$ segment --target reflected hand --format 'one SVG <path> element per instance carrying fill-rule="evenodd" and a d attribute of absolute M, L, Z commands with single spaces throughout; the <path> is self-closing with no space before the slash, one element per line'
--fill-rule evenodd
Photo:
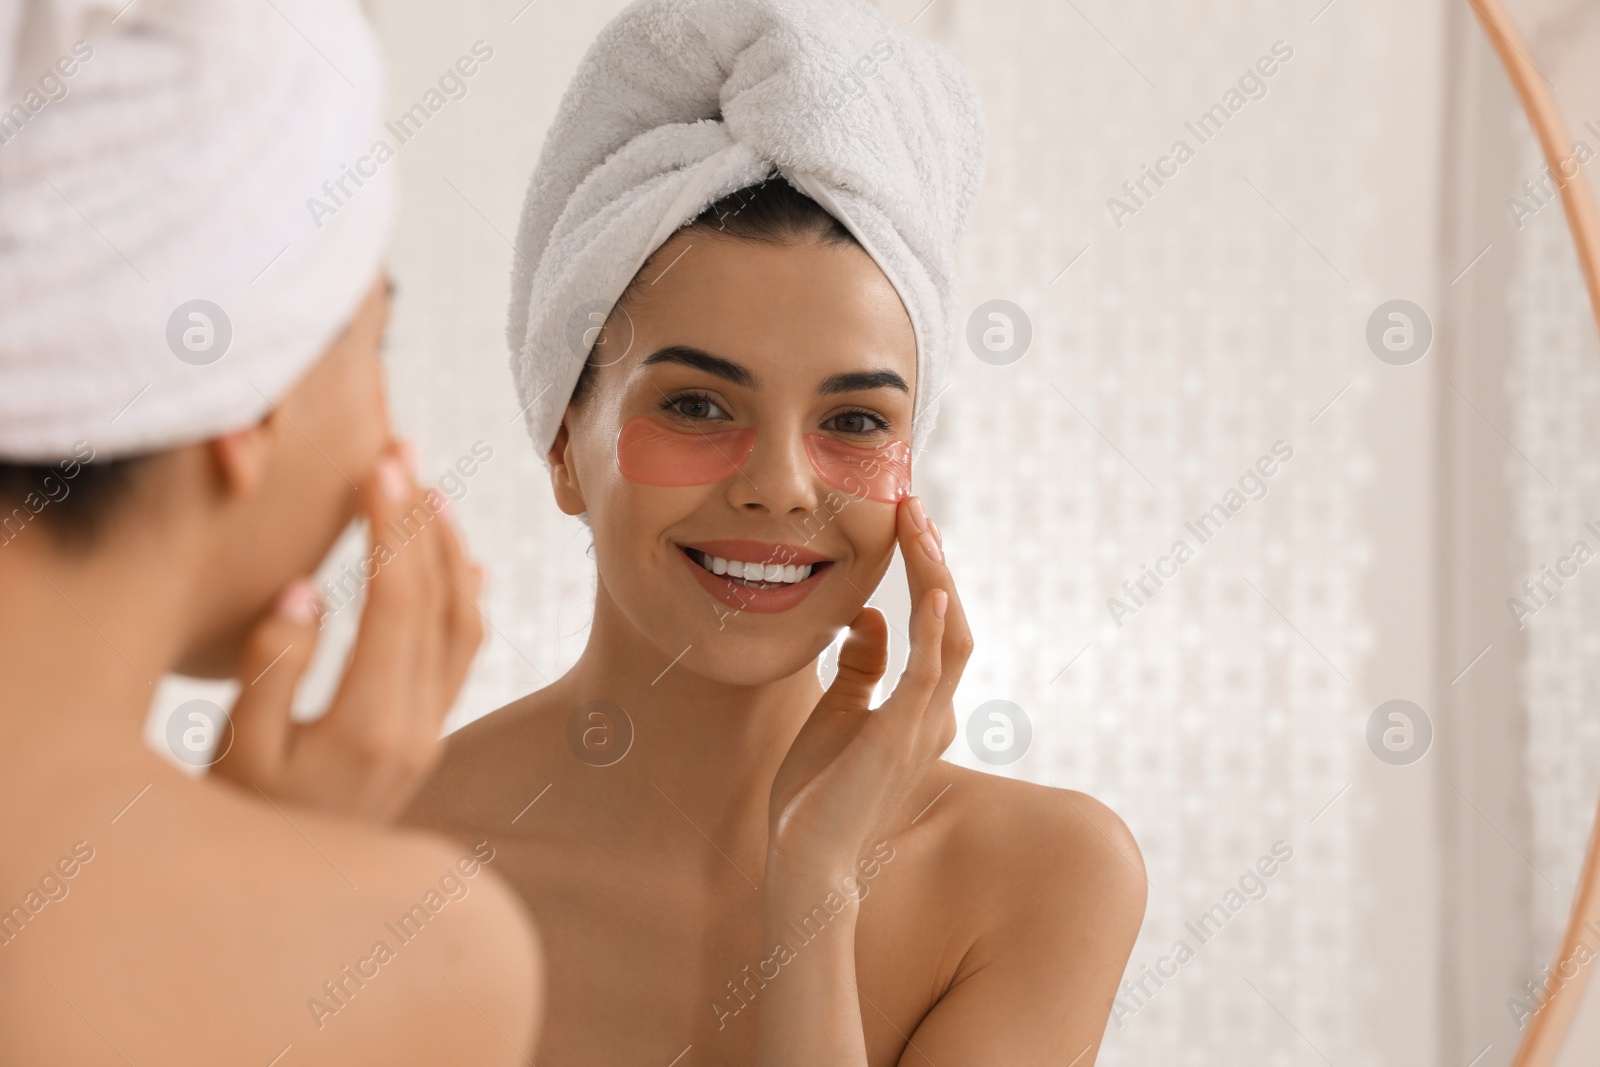
<path fill-rule="evenodd" d="M 871 695 L 888 666 L 888 625 L 881 610 L 865 606 L 853 621 L 839 655 L 838 674 L 796 737 L 776 775 L 769 800 L 769 862 L 784 870 L 814 869 L 848 874 L 871 842 L 883 836 L 908 794 L 956 736 L 952 697 L 975 644 L 930 522 L 919 527 L 912 498 L 900 501 L 896 517 L 898 541 L 906 564 L 912 604 L 909 663 L 891 695 L 877 709 L 870 708 Z"/>
<path fill-rule="evenodd" d="M 484 631 L 476 605 L 483 583 L 484 569 L 468 560 L 439 492 L 419 489 L 393 443 L 360 487 L 361 507 L 370 527 L 367 597 L 351 659 L 327 714 L 312 723 L 294 723 L 289 715 L 295 687 L 310 662 L 318 635 L 318 595 L 308 579 L 299 579 L 283 592 L 276 610 L 259 624 L 249 638 L 242 669 L 243 691 L 232 711 L 233 742 L 211 773 L 266 796 L 356 818 L 387 821 L 397 818 L 442 755 L 441 727 L 482 640 Z M 395 530 L 418 531 L 402 544 Z"/>

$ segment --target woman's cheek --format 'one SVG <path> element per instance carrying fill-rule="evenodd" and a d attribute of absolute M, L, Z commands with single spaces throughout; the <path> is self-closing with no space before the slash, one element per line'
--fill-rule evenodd
<path fill-rule="evenodd" d="M 850 546 L 857 565 L 865 568 L 863 572 L 875 582 L 886 572 L 892 560 L 896 544 L 896 520 L 897 506 L 853 497 L 841 492 L 843 504 L 837 518 L 843 538 Z"/>

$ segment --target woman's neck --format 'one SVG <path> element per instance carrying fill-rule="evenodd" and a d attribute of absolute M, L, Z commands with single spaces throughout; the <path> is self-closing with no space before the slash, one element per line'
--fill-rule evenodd
<path fill-rule="evenodd" d="M 556 684 L 556 699 L 574 709 L 584 701 L 603 697 L 624 709 L 633 729 L 630 758 L 661 792 L 675 800 L 688 797 L 697 809 L 744 821 L 737 812 L 760 817 L 763 830 L 770 785 L 794 738 L 824 692 L 813 661 L 787 677 L 756 685 L 728 684 L 696 673 L 687 667 L 693 648 L 667 654 L 637 630 L 609 597 L 601 583 L 588 643 L 578 661 Z"/>
<path fill-rule="evenodd" d="M 159 565 L 102 552 L 75 557 L 43 543 L 44 532 L 28 530 L 40 543 L 24 544 L 21 536 L 0 549 L 0 679 L 4 679 L 4 715 L 0 715 L 0 749 L 36 760 L 45 752 L 80 753 L 87 748 L 135 753 L 142 749 L 142 730 L 157 683 L 178 658 L 183 617 L 181 583 Z"/>

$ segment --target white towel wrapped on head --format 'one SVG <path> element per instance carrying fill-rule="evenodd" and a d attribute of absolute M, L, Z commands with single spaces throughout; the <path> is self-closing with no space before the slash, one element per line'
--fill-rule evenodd
<path fill-rule="evenodd" d="M 376 39 L 352 0 L 13 0 L 0 4 L 0 324 L 0 460 L 47 462 L 70 454 L 80 440 L 106 458 L 158 450 L 236 429 L 260 418 L 317 360 L 350 320 L 381 267 L 395 201 L 394 164 L 360 163 L 379 137 L 385 75 Z"/>
<path fill-rule="evenodd" d="M 918 346 L 911 447 L 918 454 L 933 424 L 956 326 L 956 247 L 974 207 L 983 170 L 987 130 L 975 85 L 945 50 L 898 25 L 863 0 L 637 0 L 608 24 L 584 56 L 546 138 L 525 202 L 517 239 L 508 332 L 513 371 L 530 434 L 542 457 L 548 452 L 588 353 L 581 339 L 594 311 L 608 312 L 650 253 L 715 200 L 763 179 L 773 168 L 841 221 L 854 234 L 896 288 L 911 317 Z"/>

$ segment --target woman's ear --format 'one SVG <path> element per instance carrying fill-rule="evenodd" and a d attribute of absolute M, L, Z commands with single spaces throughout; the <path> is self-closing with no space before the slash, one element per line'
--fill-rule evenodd
<path fill-rule="evenodd" d="M 275 410 L 256 424 L 218 436 L 207 442 L 212 463 L 218 475 L 224 493 L 231 496 L 244 495 L 256 489 L 265 478 L 272 448 L 278 435 L 278 424 L 284 417 Z"/>
<path fill-rule="evenodd" d="M 573 447 L 567 419 L 564 415 L 547 456 L 551 472 L 552 486 L 558 505 L 564 513 L 571 515 L 581 515 L 587 511 L 581 492 L 581 487 L 573 463 Z"/>

